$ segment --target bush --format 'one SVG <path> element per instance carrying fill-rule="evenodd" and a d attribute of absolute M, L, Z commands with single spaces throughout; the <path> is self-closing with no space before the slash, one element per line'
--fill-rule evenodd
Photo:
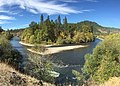
<path fill-rule="evenodd" d="M 73 42 L 71 38 L 69 37 L 65 39 L 65 43 L 68 44 L 72 44 Z"/>
<path fill-rule="evenodd" d="M 34 44 L 35 42 L 35 36 L 33 35 L 31 36 L 30 37 L 29 42 L 30 44 Z"/>
<path fill-rule="evenodd" d="M 41 80 L 52 83 L 54 83 L 55 79 L 56 78 L 50 75 L 50 71 L 51 71 L 55 70 L 53 68 L 53 63 L 51 61 L 47 60 L 43 59 L 45 60 L 41 59 L 44 57 L 40 56 L 29 54 L 29 59 L 31 62 L 26 70 L 28 71 L 31 76 L 33 76 L 38 79 Z"/>
<path fill-rule="evenodd" d="M 17 50 L 13 49 L 12 47 L 6 38 L 2 37 L 0 39 L 0 61 L 5 62 L 6 62 L 11 65 L 15 67 L 16 69 L 18 67 L 19 61 L 20 61 L 22 56 L 20 54 Z"/>
<path fill-rule="evenodd" d="M 47 49 L 43 46 L 40 46 L 36 45 L 32 47 L 32 49 L 38 52 L 43 52 Z"/>
<path fill-rule="evenodd" d="M 96 82 L 100 82 L 99 83 L 103 82 L 107 80 L 111 77 L 115 77 L 116 75 L 116 77 L 120 76 L 120 34 L 115 34 L 111 35 L 108 37 L 102 42 L 94 49 L 93 54 L 87 54 L 85 57 L 85 63 L 83 68 L 83 72 L 84 72 L 87 78 L 88 78 L 88 77 Z"/>
<path fill-rule="evenodd" d="M 56 42 L 58 44 L 65 44 L 65 40 L 60 37 L 59 36 Z"/>

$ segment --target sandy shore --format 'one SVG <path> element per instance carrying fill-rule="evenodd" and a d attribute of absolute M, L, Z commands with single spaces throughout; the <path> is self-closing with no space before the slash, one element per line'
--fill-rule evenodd
<path fill-rule="evenodd" d="M 21 41 L 19 43 L 26 46 L 30 46 L 31 47 L 35 45 L 31 44 L 25 43 Z"/>
<path fill-rule="evenodd" d="M 46 55 L 58 53 L 62 51 L 72 50 L 75 49 L 80 48 L 87 47 L 87 45 L 72 45 L 59 47 L 50 47 L 53 45 L 43 45 L 46 47 L 46 51 L 44 52 L 38 52 L 31 49 L 26 49 L 29 51 L 33 53 L 39 54 L 42 55 Z M 27 46 L 31 46 L 31 47 L 35 45 L 31 44 L 25 43 L 22 42 L 18 42 L 21 44 Z"/>
<path fill-rule="evenodd" d="M 97 38 L 103 41 L 105 39 L 98 37 Z"/>
<path fill-rule="evenodd" d="M 87 44 L 86 46 L 80 45 L 71 45 L 73 46 L 69 46 L 57 47 L 47 47 L 45 52 L 38 52 L 31 49 L 27 49 L 28 51 L 38 54 L 42 55 L 46 55 L 58 53 L 62 51 L 72 50 L 75 49 L 80 48 L 87 47 Z"/>

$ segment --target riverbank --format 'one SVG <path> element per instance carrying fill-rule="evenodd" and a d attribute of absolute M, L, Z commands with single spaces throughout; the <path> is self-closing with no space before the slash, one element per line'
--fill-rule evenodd
<path fill-rule="evenodd" d="M 101 37 L 97 37 L 99 36 L 95 37 L 103 41 L 104 39 Z"/>
<path fill-rule="evenodd" d="M 33 44 L 25 43 L 21 41 L 19 43 L 25 46 L 28 46 L 33 47 L 34 45 Z"/>
<path fill-rule="evenodd" d="M 64 46 L 50 47 L 50 45 L 48 46 L 49 45 L 45 45 L 46 47 L 46 51 L 44 52 L 38 52 L 34 50 L 30 49 L 26 49 L 29 51 L 33 53 L 39 54 L 42 55 L 46 55 L 58 53 L 62 51 L 73 50 L 74 49 L 86 47 L 89 45 L 74 45 Z M 27 45 L 27 46 L 32 44 L 28 44 L 22 42 L 18 42 L 21 44 L 26 46 Z M 33 44 L 32 46 L 34 46 Z"/>
<path fill-rule="evenodd" d="M 58 53 L 62 51 L 72 50 L 75 49 L 80 48 L 87 47 L 87 44 L 86 46 L 80 45 L 72 45 L 74 46 L 70 46 L 56 47 L 50 47 L 46 48 L 46 51 L 44 52 L 38 52 L 31 49 L 26 49 L 29 51 L 33 53 L 44 55 L 46 55 Z"/>

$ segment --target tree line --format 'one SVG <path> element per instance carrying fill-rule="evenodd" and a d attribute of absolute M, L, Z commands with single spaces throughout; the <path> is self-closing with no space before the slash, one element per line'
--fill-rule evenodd
<path fill-rule="evenodd" d="M 66 16 L 63 20 L 63 22 L 61 22 L 61 18 L 60 14 L 56 20 L 50 20 L 50 16 L 47 16 L 47 19 L 44 20 L 44 18 L 43 13 L 40 17 L 40 23 L 37 23 L 33 21 L 29 24 L 29 27 L 24 30 L 21 36 L 21 40 L 27 43 L 36 44 L 54 44 L 52 43 L 61 44 L 69 44 L 84 43 L 94 41 L 94 37 L 95 39 L 93 32 L 93 27 L 90 25 L 83 23 L 79 24 L 79 23 L 74 24 L 72 23 L 68 23 L 68 20 Z"/>
<path fill-rule="evenodd" d="M 1 38 L 3 35 L 7 40 L 11 40 L 13 37 L 13 33 L 12 35 L 11 30 L 6 30 L 8 31 L 3 30 L 3 29 L 0 25 L 0 34 Z"/>

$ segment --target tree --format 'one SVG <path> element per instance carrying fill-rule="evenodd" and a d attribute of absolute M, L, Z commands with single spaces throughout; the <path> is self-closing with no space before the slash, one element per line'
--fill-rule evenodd
<path fill-rule="evenodd" d="M 87 54 L 85 57 L 85 63 L 83 69 L 83 71 L 87 78 L 89 78 L 94 81 L 97 82 L 102 83 L 100 82 L 104 83 L 103 82 L 108 80 L 111 77 L 115 77 L 116 75 L 116 77 L 120 76 L 120 35 L 118 34 L 114 34 L 109 36 L 94 49 L 93 54 Z"/>
<path fill-rule="evenodd" d="M 81 33 L 82 32 L 86 32 L 84 33 L 89 32 L 93 33 L 93 27 L 89 25 L 85 25 L 83 24 L 80 28 Z"/>
<path fill-rule="evenodd" d="M 63 20 L 64 29 L 67 29 L 68 25 L 67 19 L 65 15 L 65 18 Z"/>
<path fill-rule="evenodd" d="M 33 21 L 29 24 L 30 29 L 31 28 L 35 28 L 37 25 L 37 23 Z"/>
<path fill-rule="evenodd" d="M 33 35 L 35 31 L 38 27 L 37 23 L 33 21 L 32 20 L 31 24 L 29 24 L 30 29 L 31 27 L 32 33 Z"/>
<path fill-rule="evenodd" d="M 57 21 L 58 27 L 58 29 L 60 29 L 61 23 L 61 18 L 59 14 Z"/>
<path fill-rule="evenodd" d="M 53 43 L 54 42 L 55 44 L 58 39 L 58 37 L 61 37 L 63 39 L 63 43 L 67 43 L 66 44 L 70 43 L 74 43 L 89 42 L 94 41 L 94 37 L 92 24 L 90 22 L 90 25 L 88 21 L 86 24 L 86 22 L 75 24 L 71 23 L 71 24 L 68 23 L 66 15 L 63 21 L 63 25 L 61 22 L 61 18 L 59 14 L 58 18 L 55 21 L 51 20 L 50 21 L 50 16 L 48 15 L 46 20 L 44 21 L 43 15 L 42 13 L 40 18 L 41 22 L 42 23 L 38 24 L 35 22 L 34 21 L 29 24 L 29 28 L 27 28 L 31 30 L 25 30 L 22 35 L 21 38 L 23 40 L 26 42 L 29 42 L 29 37 L 30 39 L 31 35 L 34 35 L 35 37 L 35 43 L 43 43 L 43 41 L 47 43 L 49 42 Z"/>
<path fill-rule="evenodd" d="M 9 31 L 6 31 L 4 35 L 5 35 L 6 39 L 10 40 L 11 39 L 13 38 L 13 34 L 10 34 L 12 33 L 8 30 Z"/>
<path fill-rule="evenodd" d="M 32 63 L 33 65 L 32 69 L 28 70 L 31 72 L 32 76 L 36 77 L 37 79 L 52 83 L 54 83 L 55 79 L 56 78 L 52 76 L 51 73 L 53 71 L 54 71 L 53 67 L 53 63 L 51 61 L 47 60 L 44 60 L 40 58 L 42 57 L 38 56 L 35 55 L 33 59 L 33 56 L 30 56 L 29 59 Z"/>
<path fill-rule="evenodd" d="M 51 24 L 50 19 L 49 15 L 48 15 L 46 20 L 45 21 L 45 26 L 48 28 L 50 28 L 50 22 Z"/>
<path fill-rule="evenodd" d="M 3 30 L 4 31 L 0 25 L 0 34 Z"/>
<path fill-rule="evenodd" d="M 75 70 L 72 70 L 72 72 L 75 76 L 77 79 L 79 83 L 79 86 L 82 86 L 85 80 L 84 81 L 84 76 L 79 72 Z"/>
<path fill-rule="evenodd" d="M 35 43 L 35 36 L 33 34 L 31 37 L 30 35 L 29 43 L 31 44 Z"/>
<path fill-rule="evenodd" d="M 41 19 L 40 17 L 41 23 L 43 26 L 44 19 L 43 14 L 41 14 Z"/>
<path fill-rule="evenodd" d="M 7 62 L 5 63 L 12 65 L 14 68 L 18 68 L 18 65 L 20 61 L 22 56 L 20 54 L 17 50 L 13 49 L 11 45 L 7 39 L 5 39 L 7 38 L 3 36 L 5 35 L 1 35 L 0 38 L 0 62 Z"/>

